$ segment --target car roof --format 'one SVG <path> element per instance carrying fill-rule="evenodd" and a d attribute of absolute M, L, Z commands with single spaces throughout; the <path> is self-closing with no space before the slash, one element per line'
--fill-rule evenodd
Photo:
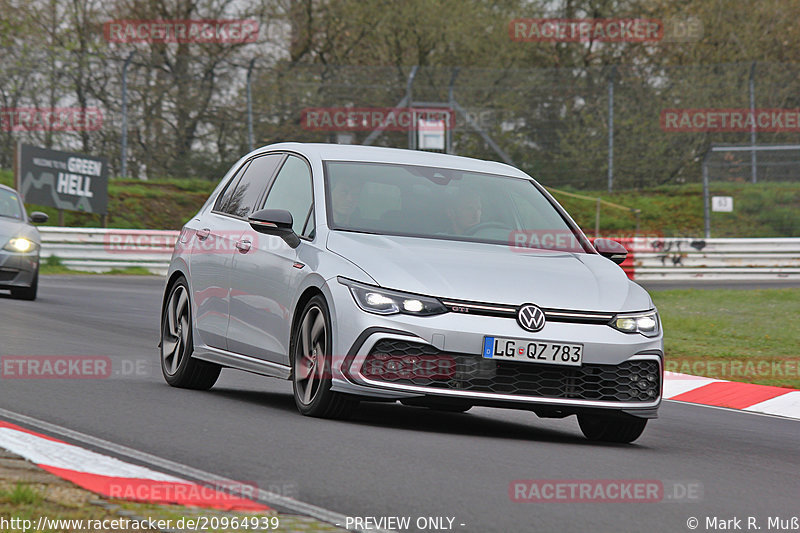
<path fill-rule="evenodd" d="M 1 184 L 0 185 L 0 189 L 3 189 L 8 190 L 15 193 L 19 193 L 14 188 Z"/>
<path fill-rule="evenodd" d="M 408 164 L 482 172 L 529 178 L 527 174 L 512 166 L 502 163 L 434 152 L 394 148 L 326 143 L 303 143 L 288 142 L 269 145 L 256 151 L 286 150 L 298 152 L 310 158 L 332 161 L 354 161 Z"/>

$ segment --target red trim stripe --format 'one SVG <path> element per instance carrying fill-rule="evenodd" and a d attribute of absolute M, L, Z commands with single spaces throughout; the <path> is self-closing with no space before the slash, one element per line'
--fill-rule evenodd
<path fill-rule="evenodd" d="M 40 468 L 69 481 L 85 489 L 110 498 L 159 504 L 173 504 L 230 511 L 264 512 L 271 510 L 268 506 L 223 491 L 227 488 L 244 496 L 256 495 L 257 487 L 250 483 L 227 487 L 221 484 L 219 490 L 187 481 L 167 481 L 111 476 L 89 473 L 43 464 L 37 464 Z M 48 441 L 66 444 L 61 440 L 44 435 L 4 421 L 0 420 L 0 427 L 23 432 Z"/>
<path fill-rule="evenodd" d="M 675 396 L 669 399 L 693 403 L 738 409 L 743 409 L 770 399 L 789 393 L 793 389 L 745 383 L 723 381 L 711 383 Z"/>

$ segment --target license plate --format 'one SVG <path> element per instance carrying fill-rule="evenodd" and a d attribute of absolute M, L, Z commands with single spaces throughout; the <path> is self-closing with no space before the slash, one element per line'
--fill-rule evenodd
<path fill-rule="evenodd" d="M 572 366 L 582 366 L 583 345 L 526 339 L 521 339 L 484 336 L 483 358 L 501 360 Z"/>

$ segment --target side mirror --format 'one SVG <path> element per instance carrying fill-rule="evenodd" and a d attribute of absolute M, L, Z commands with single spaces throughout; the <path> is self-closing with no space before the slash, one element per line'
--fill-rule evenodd
<path fill-rule="evenodd" d="M 40 223 L 45 223 L 49 220 L 49 216 L 45 213 L 37 211 L 30 213 L 29 218 L 30 222 L 39 224 Z"/>
<path fill-rule="evenodd" d="M 299 238 L 292 228 L 293 224 L 293 218 L 290 212 L 286 210 L 276 209 L 264 209 L 253 213 L 248 217 L 248 221 L 251 227 L 256 231 L 263 234 L 279 236 L 292 248 L 296 248 L 300 242 Z"/>
<path fill-rule="evenodd" d="M 600 255 L 609 259 L 619 265 L 627 258 L 627 250 L 623 245 L 616 241 L 610 239 L 600 238 L 594 240 L 594 246 Z"/>

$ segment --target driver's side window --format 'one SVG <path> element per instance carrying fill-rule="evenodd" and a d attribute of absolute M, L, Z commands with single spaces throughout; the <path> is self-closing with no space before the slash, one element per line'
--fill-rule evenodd
<path fill-rule="evenodd" d="M 274 181 L 269 191 L 263 209 L 282 209 L 290 212 L 293 219 L 293 229 L 298 235 L 309 238 L 313 238 L 314 225 L 313 214 L 313 198 L 311 172 L 308 164 L 298 156 L 289 155 Z"/>

